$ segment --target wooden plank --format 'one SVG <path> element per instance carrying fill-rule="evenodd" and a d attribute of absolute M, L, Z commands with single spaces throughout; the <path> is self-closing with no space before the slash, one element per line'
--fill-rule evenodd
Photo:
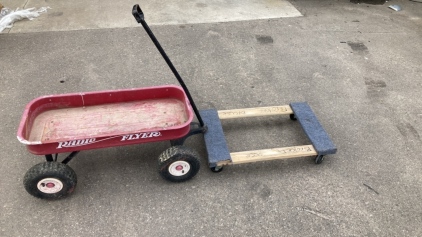
<path fill-rule="evenodd" d="M 290 106 L 289 105 L 285 105 L 283 106 L 259 107 L 255 108 L 234 109 L 232 110 L 220 110 L 218 111 L 218 115 L 221 120 L 224 119 L 233 119 L 237 118 L 256 117 L 263 116 L 282 115 L 293 114 L 293 112 Z"/>
<path fill-rule="evenodd" d="M 277 148 L 258 150 L 238 152 L 230 153 L 232 162 L 222 162 L 220 165 L 238 164 L 255 162 L 262 161 L 293 158 L 300 157 L 313 156 L 317 155 L 317 153 L 312 145 L 305 145 L 301 146 L 297 146 Z"/>

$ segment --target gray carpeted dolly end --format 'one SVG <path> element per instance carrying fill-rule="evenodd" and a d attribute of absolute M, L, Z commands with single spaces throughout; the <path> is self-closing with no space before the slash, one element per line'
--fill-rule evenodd
<path fill-rule="evenodd" d="M 217 111 L 215 109 L 201 110 L 200 114 L 208 129 L 204 136 L 207 151 L 209 167 L 215 172 L 221 171 L 224 165 L 228 165 L 246 163 L 269 160 L 283 159 L 310 156 L 314 156 L 316 165 L 322 163 L 324 155 L 335 154 L 337 149 L 324 129 L 321 125 L 311 108 L 306 102 L 297 102 L 289 105 L 228 110 Z M 220 120 L 250 117 L 267 116 L 275 116 L 277 115 L 290 115 L 290 119 L 299 121 L 304 132 L 310 140 L 311 145 L 307 145 L 266 149 L 260 150 L 246 151 L 230 153 L 225 137 L 221 122 Z"/>

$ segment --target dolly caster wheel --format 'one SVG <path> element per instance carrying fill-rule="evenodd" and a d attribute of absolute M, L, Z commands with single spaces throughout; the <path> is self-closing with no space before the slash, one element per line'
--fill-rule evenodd
<path fill-rule="evenodd" d="M 324 156 L 322 155 L 317 155 L 315 158 L 315 164 L 321 164 L 323 161 L 324 160 Z"/>
<path fill-rule="evenodd" d="M 217 173 L 221 172 L 223 170 L 223 166 L 218 166 L 220 167 L 217 166 L 215 167 L 211 167 L 210 169 L 212 172 Z"/>

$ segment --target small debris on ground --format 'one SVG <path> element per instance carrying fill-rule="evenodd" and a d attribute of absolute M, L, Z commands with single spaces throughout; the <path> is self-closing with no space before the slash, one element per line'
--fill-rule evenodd
<path fill-rule="evenodd" d="M 390 5 L 389 8 L 395 10 L 396 11 L 400 11 L 401 9 L 402 8 L 398 5 Z"/>
<path fill-rule="evenodd" d="M 38 9 L 34 8 L 23 9 L 23 10 L 16 9 L 16 11 L 11 10 L 7 7 L 3 7 L 0 11 L 0 34 L 4 29 L 8 28 L 12 28 L 14 22 L 24 19 L 27 19 L 32 20 L 37 17 L 42 13 L 47 12 L 47 9 L 52 9 L 49 7 L 42 7 Z"/>

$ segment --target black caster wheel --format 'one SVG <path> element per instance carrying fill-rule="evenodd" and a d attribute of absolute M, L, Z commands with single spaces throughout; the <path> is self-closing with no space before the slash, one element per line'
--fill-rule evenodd
<path fill-rule="evenodd" d="M 56 199 L 64 197 L 72 193 L 76 187 L 77 181 L 77 177 L 75 172 L 70 167 L 65 164 L 56 162 L 44 162 L 46 163 L 41 163 L 34 166 L 27 171 L 24 177 L 23 183 L 25 188 L 28 193 L 38 198 L 45 199 Z"/>
<path fill-rule="evenodd" d="M 219 166 L 221 167 L 211 167 L 210 170 L 215 173 L 219 173 L 219 172 L 223 171 L 223 166 Z"/>
<path fill-rule="evenodd" d="M 322 155 L 317 155 L 315 158 L 315 164 L 321 164 L 323 161 L 324 160 L 324 156 Z"/>
<path fill-rule="evenodd" d="M 297 119 L 295 115 L 294 114 L 290 114 L 290 119 L 294 121 L 298 120 Z"/>
<path fill-rule="evenodd" d="M 169 181 L 176 182 L 182 182 L 190 179 L 194 177 L 198 173 L 200 166 L 199 155 L 188 147 L 180 146 L 173 146 L 168 149 L 162 153 L 159 157 L 159 172 L 161 176 L 165 179 Z"/>

